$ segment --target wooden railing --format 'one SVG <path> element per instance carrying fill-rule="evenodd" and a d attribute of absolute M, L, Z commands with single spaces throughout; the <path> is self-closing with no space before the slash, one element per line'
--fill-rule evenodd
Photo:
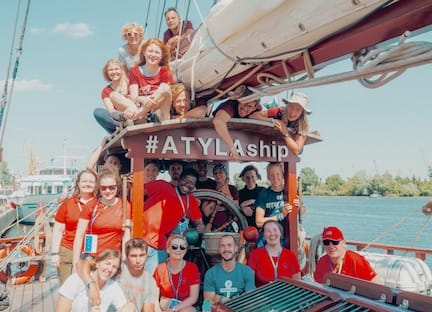
<path fill-rule="evenodd" d="M 432 255 L 432 249 L 420 248 L 411 247 L 394 245 L 387 244 L 373 243 L 362 242 L 356 241 L 351 241 L 347 240 L 346 243 L 349 246 L 354 246 L 356 251 L 362 251 L 366 246 L 368 249 L 364 251 L 370 251 L 369 249 L 372 248 L 382 250 L 386 254 L 390 255 L 394 255 L 396 250 L 402 253 L 410 253 L 415 255 L 415 257 L 424 261 L 426 260 L 427 255 Z M 310 236 L 305 239 L 310 241 Z"/>

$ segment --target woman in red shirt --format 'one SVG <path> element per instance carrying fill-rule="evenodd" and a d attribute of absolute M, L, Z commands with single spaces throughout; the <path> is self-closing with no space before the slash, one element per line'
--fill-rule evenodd
<path fill-rule="evenodd" d="M 96 179 L 97 179 L 96 173 L 90 170 L 84 170 L 79 172 L 76 178 L 74 189 L 72 196 L 63 201 L 57 211 L 54 224 L 51 252 L 51 264 L 57 268 L 61 285 L 72 272 L 72 252 L 74 239 L 80 214 L 83 209 L 93 208 L 97 201 L 95 194 Z"/>
<path fill-rule="evenodd" d="M 255 249 L 249 256 L 247 263 L 255 273 L 255 281 L 256 287 L 264 285 L 282 276 L 299 280 L 301 276 L 299 262 L 295 254 L 281 245 L 281 239 L 283 235 L 283 230 L 281 225 L 276 220 L 269 220 L 264 223 L 262 228 L 266 244 L 262 247 Z"/>
<path fill-rule="evenodd" d="M 172 74 L 169 67 L 170 57 L 167 46 L 157 38 L 153 38 L 146 41 L 141 48 L 141 60 L 138 65 L 130 70 L 129 75 L 129 91 L 131 98 L 139 108 L 136 112 L 126 110 L 124 113 L 125 118 L 134 120 L 146 118 L 148 113 L 154 112 L 160 121 L 170 120 L 170 111 L 172 98 L 170 85 L 174 82 Z"/>
<path fill-rule="evenodd" d="M 160 290 L 160 306 L 162 311 L 170 311 L 195 312 L 196 310 L 193 306 L 198 300 L 200 284 L 200 276 L 197 266 L 193 263 L 183 259 L 187 251 L 188 244 L 185 237 L 178 235 L 171 235 L 167 241 L 167 251 L 169 258 L 164 262 L 158 265 L 154 273 L 154 278 Z"/>
<path fill-rule="evenodd" d="M 127 201 L 124 206 L 121 196 L 120 178 L 117 168 L 111 165 L 105 165 L 98 176 L 97 187 L 100 193 L 100 197 L 97 203 L 93 209 L 85 209 L 81 212 L 77 227 L 76 234 L 73 246 L 73 265 L 76 265 L 80 258 L 81 251 L 90 256 L 95 257 L 102 251 L 108 248 L 120 251 L 124 257 L 124 250 L 126 242 L 130 239 L 130 228 L 122 225 L 131 223 L 130 218 L 131 214 L 130 205 Z"/>

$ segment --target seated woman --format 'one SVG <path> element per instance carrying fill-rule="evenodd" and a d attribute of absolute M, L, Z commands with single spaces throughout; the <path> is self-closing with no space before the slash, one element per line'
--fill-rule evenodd
<path fill-rule="evenodd" d="M 232 99 L 225 102 L 220 105 L 213 114 L 213 123 L 216 131 L 223 141 L 227 144 L 231 157 L 236 161 L 239 157 L 238 153 L 235 148 L 233 140 L 228 130 L 227 124 L 231 118 L 248 118 L 254 113 L 261 110 L 262 108 L 259 103 L 259 100 L 249 101 L 236 100 L 245 97 L 252 93 L 244 85 L 237 88 L 231 96 Z"/>
<path fill-rule="evenodd" d="M 299 280 L 301 276 L 299 263 L 297 257 L 293 252 L 286 248 L 282 247 L 281 242 L 283 234 L 283 228 L 279 222 L 272 220 L 267 220 L 263 226 L 263 231 L 266 244 L 262 247 L 256 249 L 252 251 L 248 258 L 247 263 L 255 273 L 255 281 L 256 287 L 264 285 L 281 277 L 293 278 Z"/>
<path fill-rule="evenodd" d="M 191 104 L 190 93 L 182 83 L 178 83 L 171 85 L 172 98 L 171 119 L 190 118 L 194 118 L 201 119 L 205 117 L 208 111 L 207 104 L 199 105 L 195 107 L 191 108 Z"/>
<path fill-rule="evenodd" d="M 95 120 L 108 132 L 112 134 L 124 119 L 123 112 L 129 108 L 136 109 L 135 103 L 130 99 L 128 93 L 129 81 L 125 66 L 118 59 L 110 59 L 103 68 L 103 75 L 105 79 L 109 84 L 102 91 L 101 95 L 105 108 L 96 108 L 93 113 Z"/>
<path fill-rule="evenodd" d="M 140 51 L 140 47 L 144 38 L 145 32 L 143 26 L 137 23 L 126 23 L 122 28 L 121 35 L 123 40 L 128 42 L 118 49 L 119 53 L 118 59 L 126 66 L 127 70 L 129 70 L 135 66 L 136 66 L 139 61 Z"/>
<path fill-rule="evenodd" d="M 170 58 L 168 50 L 165 44 L 157 38 L 153 38 L 148 40 L 141 46 L 140 61 L 137 66 L 131 69 L 129 73 L 130 84 L 129 85 L 130 97 L 136 104 L 136 106 L 125 111 L 124 115 L 126 119 L 131 119 L 135 120 L 142 119 L 146 120 L 147 113 L 155 113 L 160 121 L 170 120 L 170 111 L 172 98 L 170 85 L 174 82 L 172 74 L 169 67 Z"/>
<path fill-rule="evenodd" d="M 164 262 L 158 265 L 153 275 L 157 285 L 160 290 L 160 307 L 162 311 L 171 311 L 191 312 L 196 310 L 193 306 L 198 300 L 200 285 L 200 277 L 198 267 L 193 263 L 183 259 L 187 251 L 188 245 L 185 237 L 178 235 L 170 235 L 167 241 L 167 251 L 169 258 Z"/>
<path fill-rule="evenodd" d="M 302 152 L 308 130 L 308 123 L 306 114 L 311 114 L 311 110 L 307 109 L 308 97 L 303 93 L 299 92 L 293 94 L 289 100 L 283 99 L 283 101 L 286 105 L 286 107 L 273 107 L 265 111 L 257 112 L 251 115 L 250 118 L 273 122 L 275 128 L 279 130 L 284 137 L 285 142 L 290 152 L 294 153 L 296 156 Z"/>
<path fill-rule="evenodd" d="M 238 228 L 235 224 L 236 219 L 228 209 L 218 201 L 203 201 L 201 207 L 203 215 L 204 215 L 203 220 L 206 225 L 206 231 L 213 231 L 238 232 Z M 217 163 L 213 168 L 213 174 L 216 184 L 216 191 L 220 192 L 227 198 L 232 199 L 238 206 L 239 198 L 238 191 L 234 185 L 229 184 L 229 180 L 227 167 L 222 163 Z"/>
<path fill-rule="evenodd" d="M 57 302 L 56 311 L 60 312 L 67 311 L 77 312 L 90 311 L 108 311 L 108 306 L 113 305 L 119 311 L 130 311 L 126 298 L 122 290 L 118 284 L 113 278 L 119 273 L 120 263 L 120 255 L 118 251 L 110 249 L 104 249 L 96 258 L 96 266 L 92 274 L 93 280 L 85 285 L 77 273 L 75 273 L 68 277 L 63 285 L 59 288 L 59 298 Z M 101 292 L 101 301 L 99 306 L 94 306 L 90 307 L 90 303 L 88 291 L 92 287 L 97 287 Z"/>

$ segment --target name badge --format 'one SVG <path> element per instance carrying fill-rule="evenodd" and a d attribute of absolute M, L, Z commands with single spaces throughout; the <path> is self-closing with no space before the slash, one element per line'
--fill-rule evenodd
<path fill-rule="evenodd" d="M 84 240 L 84 252 L 87 253 L 96 253 L 97 249 L 97 242 L 98 236 L 94 234 L 86 234 Z"/>

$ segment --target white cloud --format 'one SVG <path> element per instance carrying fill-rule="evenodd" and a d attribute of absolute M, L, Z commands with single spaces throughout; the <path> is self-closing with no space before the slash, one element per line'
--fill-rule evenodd
<path fill-rule="evenodd" d="M 61 24 L 57 24 L 52 31 L 59 34 L 63 34 L 68 37 L 75 38 L 83 38 L 89 36 L 93 34 L 93 32 L 88 24 L 80 23 L 73 24 L 69 23 L 63 23 Z"/>
<path fill-rule="evenodd" d="M 54 88 L 51 84 L 46 84 L 38 80 L 16 80 L 14 86 L 14 91 L 44 91 L 49 90 Z M 1 82 L 0 80 L 0 86 L 2 90 L 4 85 L 4 80 L 2 80 Z M 12 81 L 9 81 L 9 89 L 12 85 Z"/>

